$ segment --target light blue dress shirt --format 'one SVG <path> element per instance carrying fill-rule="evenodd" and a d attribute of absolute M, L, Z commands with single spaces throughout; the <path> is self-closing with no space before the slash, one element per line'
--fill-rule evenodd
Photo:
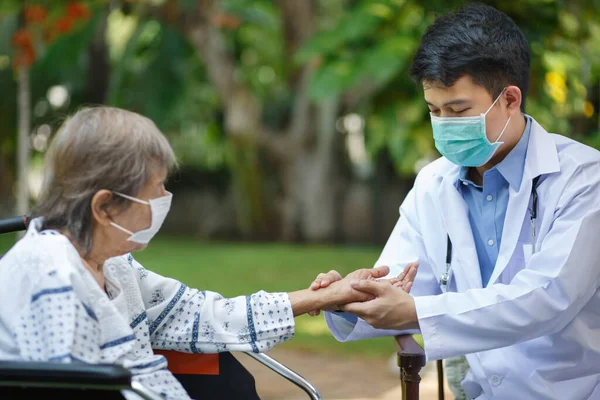
<path fill-rule="evenodd" d="M 526 125 L 523 135 L 517 144 L 503 160 L 491 169 L 484 173 L 482 186 L 477 185 L 467 178 L 468 167 L 463 167 L 460 172 L 459 183 L 459 189 L 468 207 L 468 214 L 480 267 L 483 287 L 486 287 L 494 269 L 498 256 L 509 197 L 509 186 L 518 191 L 521 185 L 531 126 L 531 118 L 526 116 Z"/>

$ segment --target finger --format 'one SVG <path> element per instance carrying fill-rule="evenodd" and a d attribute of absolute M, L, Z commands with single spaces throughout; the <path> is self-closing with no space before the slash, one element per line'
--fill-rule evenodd
<path fill-rule="evenodd" d="M 378 266 L 380 267 L 373 268 L 370 272 L 372 277 L 375 278 L 380 278 L 384 277 L 388 275 L 390 270 L 388 266 Z"/>
<path fill-rule="evenodd" d="M 417 268 L 413 266 L 410 269 L 407 273 L 403 280 L 405 282 L 410 282 L 414 281 L 415 278 L 417 273 Z"/>
<path fill-rule="evenodd" d="M 407 282 L 404 287 L 403 289 L 406 293 L 410 293 L 410 291 L 413 285 L 413 284 L 412 280 L 411 282 Z"/>
<path fill-rule="evenodd" d="M 351 283 L 352 288 L 359 291 L 370 294 L 377 297 L 383 293 L 383 287 L 387 286 L 377 281 L 359 280 L 353 280 Z"/>
<path fill-rule="evenodd" d="M 397 280 L 391 282 L 394 287 L 400 288 L 404 289 L 405 283 L 403 281 Z"/>
<path fill-rule="evenodd" d="M 333 281 L 335 281 L 343 279 L 343 278 L 340 273 L 335 270 L 330 270 L 328 274 L 327 275 L 331 277 Z"/>
<path fill-rule="evenodd" d="M 311 285 L 310 287 L 312 290 L 316 290 L 322 287 L 321 285 L 324 278 L 325 279 L 327 276 L 328 275 L 324 273 L 320 273 L 315 279 Z"/>
<path fill-rule="evenodd" d="M 403 279 L 405 278 L 407 274 L 411 267 L 411 264 L 407 264 L 403 270 L 399 276 L 398 274 L 398 278 L 402 280 Z"/>
<path fill-rule="evenodd" d="M 337 271 L 333 270 L 332 270 L 327 273 L 328 274 L 323 274 L 323 276 L 320 285 L 321 288 L 324 288 L 330 285 L 331 283 L 342 279 L 342 277 Z"/>
<path fill-rule="evenodd" d="M 369 307 L 368 302 L 354 302 L 356 303 L 351 303 L 341 306 L 340 309 L 345 312 L 353 314 L 359 317 L 366 315 L 368 311 L 370 306 Z"/>

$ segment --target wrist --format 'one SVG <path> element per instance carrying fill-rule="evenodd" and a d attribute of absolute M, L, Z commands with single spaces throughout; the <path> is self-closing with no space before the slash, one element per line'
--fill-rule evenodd
<path fill-rule="evenodd" d="M 324 308 L 322 299 L 324 298 L 325 289 L 320 289 L 316 291 L 309 289 L 303 289 L 295 292 L 288 293 L 294 316 L 298 316 L 311 311 L 320 309 Z"/>
<path fill-rule="evenodd" d="M 320 308 L 324 309 L 327 308 L 329 309 L 336 308 L 341 304 L 345 303 L 342 291 L 339 290 L 340 286 L 339 282 L 334 282 L 328 287 L 326 291 L 323 291 L 321 298 L 318 300 L 322 303 Z"/>

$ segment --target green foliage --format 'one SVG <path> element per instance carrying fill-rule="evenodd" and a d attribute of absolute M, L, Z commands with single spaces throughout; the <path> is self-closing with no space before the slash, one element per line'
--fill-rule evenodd
<path fill-rule="evenodd" d="M 401 175 L 410 175 L 414 173 L 415 162 L 421 158 L 432 159 L 438 156 L 433 144 L 427 111 L 422 99 L 422 90 L 409 81 L 407 72 L 423 32 L 434 20 L 436 15 L 458 7 L 468 1 L 438 1 L 384 0 L 368 1 L 364 0 L 345 8 L 334 28 L 320 31 L 295 55 L 298 63 L 317 62 L 319 66 L 312 79 L 310 95 L 315 99 L 346 93 L 350 95 L 366 85 L 374 89 L 366 96 L 359 99 L 357 108 L 366 118 L 367 145 L 373 158 L 384 151 L 389 154 Z M 549 130 L 576 137 L 591 144 L 600 143 L 597 137 L 599 128 L 592 118 L 598 114 L 598 99 L 593 110 L 591 90 L 597 90 L 600 73 L 600 25 L 598 21 L 600 10 L 599 1 L 579 3 L 542 0 L 530 0 L 517 2 L 486 1 L 511 16 L 528 37 L 532 51 L 532 83 L 526 110 Z M 535 14 L 535 23 L 530 17 Z"/>
<path fill-rule="evenodd" d="M 264 0 L 223 0 L 219 13 L 229 19 L 230 26 L 221 29 L 225 35 L 227 48 L 236 60 L 236 78 L 247 86 L 262 102 L 265 124 L 272 128 L 281 128 L 287 119 L 295 96 L 288 84 L 289 76 L 307 63 L 316 66 L 309 90 L 310 98 L 316 102 L 333 95 L 351 99 L 351 108 L 344 111 L 362 114 L 366 122 L 367 146 L 372 158 L 387 152 L 401 175 L 412 175 L 417 161 L 437 157 L 431 137 L 427 108 L 423 105 L 421 89 L 408 79 L 408 70 L 421 36 L 437 15 L 465 4 L 465 0 L 334 0 L 319 1 L 315 34 L 290 59 L 285 48 L 281 15 L 276 2 Z M 164 0 L 139 1 L 111 11 L 108 26 L 110 73 L 107 103 L 141 112 L 153 119 L 170 138 L 185 165 L 212 170 L 227 168 L 228 139 L 222 131 L 222 105 L 208 79 L 204 63 L 179 27 L 157 17 L 148 10 L 168 6 Z M 509 14 L 526 34 L 532 49 L 532 81 L 526 110 L 550 130 L 567 134 L 596 146 L 600 144 L 598 120 L 600 67 L 600 0 L 581 2 L 530 0 L 515 2 L 492 0 L 485 2 Z M 90 44 L 110 2 L 99 0 L 79 1 L 89 8 L 93 16 L 49 43 L 37 43 L 37 60 L 32 69 L 32 104 L 44 103 L 48 87 L 62 84 L 69 90 L 70 104 L 34 120 L 34 126 L 60 118 L 85 103 L 89 84 Z M 0 1 L 0 88 L 3 94 L 0 104 L 0 151 L 6 155 L 13 153 L 16 127 L 16 87 L 11 67 L 13 52 L 11 41 L 23 3 L 16 0 Z M 49 21 L 60 19 L 67 11 L 67 1 L 39 1 L 27 3 L 47 7 Z M 190 12 L 196 5 L 195 1 L 179 0 L 168 5 L 183 13 Z"/>

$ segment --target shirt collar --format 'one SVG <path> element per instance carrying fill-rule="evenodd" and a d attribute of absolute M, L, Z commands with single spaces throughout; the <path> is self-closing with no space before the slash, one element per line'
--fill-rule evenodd
<path fill-rule="evenodd" d="M 526 126 L 522 136 L 516 146 L 511 151 L 496 167 L 512 188 L 518 192 L 522 181 L 528 144 L 531 130 L 531 119 L 529 116 L 525 116 L 526 120 Z"/>
<path fill-rule="evenodd" d="M 517 144 L 505 158 L 492 169 L 497 169 L 500 173 L 513 189 L 519 191 L 522 180 L 527 150 L 531 129 L 531 117 L 525 114 L 526 122 L 526 126 L 522 136 Z M 468 179 L 468 173 L 469 167 L 462 167 L 461 166 L 457 183 L 464 182 L 480 187 Z"/>

